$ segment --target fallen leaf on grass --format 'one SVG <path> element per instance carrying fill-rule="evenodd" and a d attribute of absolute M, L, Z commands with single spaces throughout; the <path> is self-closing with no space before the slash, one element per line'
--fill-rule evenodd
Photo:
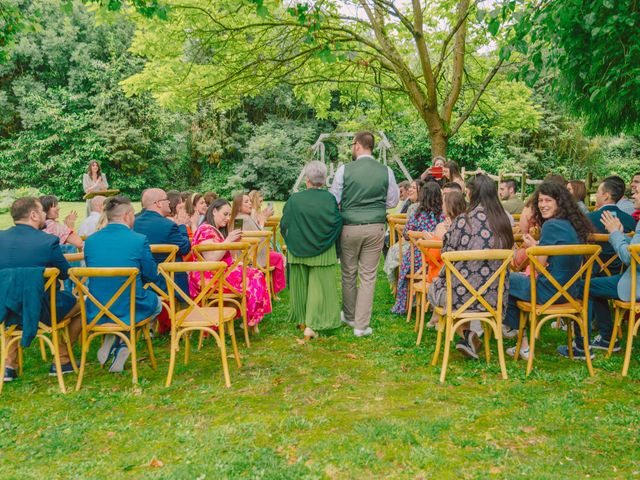
<path fill-rule="evenodd" d="M 272 383 L 275 385 L 280 385 L 285 380 L 281 377 L 277 377 L 275 378 L 274 378 Z"/>
<path fill-rule="evenodd" d="M 493 475 L 495 474 L 499 474 L 501 473 L 503 469 L 500 467 L 493 466 L 489 468 L 489 473 Z"/>
<path fill-rule="evenodd" d="M 296 339 L 297 344 L 300 345 L 305 345 L 306 341 L 305 343 L 304 339 Z"/>
<path fill-rule="evenodd" d="M 351 353 L 347 354 L 346 353 L 346 358 L 352 359 L 356 359 L 358 358 L 355 354 Z"/>
<path fill-rule="evenodd" d="M 160 468 L 164 466 L 164 463 L 160 460 L 154 457 L 149 463 L 148 466 L 152 468 Z"/>

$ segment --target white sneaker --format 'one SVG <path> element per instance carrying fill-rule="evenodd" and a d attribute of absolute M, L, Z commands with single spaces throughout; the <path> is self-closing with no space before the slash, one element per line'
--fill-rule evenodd
<path fill-rule="evenodd" d="M 561 330 L 565 331 L 567 330 L 567 326 L 563 319 L 559 319 L 552 322 L 551 325 L 552 328 Z"/>
<path fill-rule="evenodd" d="M 341 321 L 350 327 L 353 328 L 355 327 L 355 323 L 356 322 L 347 320 L 345 316 L 343 311 L 341 311 L 340 314 Z"/>
<path fill-rule="evenodd" d="M 109 369 L 109 372 L 114 373 L 123 372 L 125 363 L 130 354 L 130 352 L 128 348 L 124 342 L 120 341 L 119 345 L 116 349 L 114 355 L 114 359 Z"/>
<path fill-rule="evenodd" d="M 115 348 L 116 336 L 111 334 L 109 334 L 104 336 L 102 345 L 97 353 L 97 359 L 102 367 L 107 362 L 109 358 L 114 352 Z"/>
<path fill-rule="evenodd" d="M 504 324 L 502 326 L 502 332 L 503 338 L 508 339 L 512 339 L 518 336 L 518 329 L 513 329 L 508 326 Z"/>
<path fill-rule="evenodd" d="M 525 360 L 528 360 L 530 351 L 528 346 L 527 348 L 521 348 L 520 351 L 519 357 Z M 506 352 L 508 356 L 513 357 L 515 356 L 516 348 L 515 346 L 507 349 Z"/>
<path fill-rule="evenodd" d="M 363 330 L 355 329 L 354 327 L 354 335 L 357 337 L 362 337 L 372 335 L 373 332 L 371 327 L 367 327 L 367 328 Z"/>

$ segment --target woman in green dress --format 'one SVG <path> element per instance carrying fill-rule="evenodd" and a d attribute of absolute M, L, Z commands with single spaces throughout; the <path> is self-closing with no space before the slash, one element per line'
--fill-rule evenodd
<path fill-rule="evenodd" d="M 295 324 L 304 325 L 304 338 L 309 339 L 317 336 L 317 331 L 333 329 L 341 326 L 340 313 L 340 300 L 338 295 L 336 266 L 338 262 L 336 250 L 336 242 L 342 230 L 342 220 L 335 197 L 323 188 L 326 184 L 327 168 L 323 162 L 313 161 L 305 166 L 306 183 L 307 189 L 292 195 L 285 205 L 280 225 L 281 231 L 287 247 L 291 310 L 290 318 Z"/>

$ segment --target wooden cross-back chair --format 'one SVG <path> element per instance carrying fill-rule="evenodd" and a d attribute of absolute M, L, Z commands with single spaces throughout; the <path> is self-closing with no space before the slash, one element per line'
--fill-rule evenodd
<path fill-rule="evenodd" d="M 272 299 L 276 300 L 280 300 L 276 295 L 273 282 L 273 272 L 275 268 L 270 263 L 271 239 L 274 234 L 270 231 L 242 231 L 242 237 L 243 241 L 253 241 L 257 240 L 257 244 L 252 248 L 249 256 L 252 262 L 252 265 L 264 274 L 269 293 Z M 264 266 L 259 262 L 259 258 L 263 251 L 266 259 Z"/>
<path fill-rule="evenodd" d="M 228 265 L 224 262 L 205 262 L 187 262 L 163 263 L 159 265 L 159 271 L 166 281 L 169 295 L 169 311 L 171 322 L 170 363 L 166 383 L 167 387 L 171 385 L 175 365 L 176 355 L 178 351 L 181 338 L 185 337 L 185 366 L 189 359 L 189 346 L 188 335 L 194 331 L 206 332 L 214 338 L 220 350 L 224 378 L 226 387 L 231 385 L 226 351 L 225 336 L 226 325 L 230 324 L 229 328 L 235 359 L 238 367 L 242 367 L 236 341 L 233 322 L 236 316 L 236 308 L 224 306 L 224 284 L 225 270 Z M 200 293 L 193 299 L 176 284 L 175 279 L 176 272 L 200 272 Z M 187 306 L 182 309 L 178 309 L 176 297 Z M 210 280 L 205 279 L 205 272 L 209 272 L 213 275 Z"/>
<path fill-rule="evenodd" d="M 407 311 L 406 320 L 408 324 L 411 321 L 413 302 L 416 293 L 415 290 L 415 283 L 421 279 L 426 268 L 423 263 L 417 271 L 415 268 L 415 264 L 414 259 L 417 247 L 416 242 L 427 238 L 427 232 L 415 231 L 408 231 L 407 233 L 409 244 L 409 249 L 410 269 L 407 275 L 408 284 L 407 285 L 407 300 L 406 305 Z M 417 325 L 419 314 L 419 310 L 416 301 L 416 325 Z M 400 258 L 400 270 L 402 266 L 403 255 Z"/>
<path fill-rule="evenodd" d="M 271 240 L 272 244 L 272 250 L 277 251 L 278 236 L 281 217 L 275 215 L 270 217 L 265 221 L 264 228 L 270 230 L 272 234 Z M 283 243 L 280 245 L 284 247 Z"/>
<path fill-rule="evenodd" d="M 179 247 L 171 244 L 153 244 L 149 246 L 152 254 L 166 254 L 167 256 L 159 265 L 163 263 L 170 263 L 175 262 L 179 249 Z M 145 289 L 150 289 L 160 297 L 164 309 L 168 312 L 169 310 L 169 295 L 153 282 L 149 282 L 142 287 Z"/>
<path fill-rule="evenodd" d="M 242 317 L 246 347 L 250 347 L 249 333 L 246 302 L 247 284 L 246 268 L 249 258 L 249 254 L 252 244 L 246 241 L 239 242 L 201 244 L 193 247 L 194 254 L 199 261 L 207 261 L 203 254 L 207 252 L 214 252 L 229 251 L 232 253 L 233 263 L 227 267 L 223 280 L 224 296 L 225 304 L 230 304 L 238 309 Z M 242 284 L 240 289 L 236 288 L 228 282 L 227 278 L 229 274 L 235 270 L 238 266 L 241 266 L 242 272 Z M 198 348 L 201 348 L 203 341 L 203 333 L 201 333 Z"/>
<path fill-rule="evenodd" d="M 599 254 L 595 261 L 595 262 L 599 267 L 599 271 L 607 276 L 611 276 L 620 273 L 620 271 L 612 271 L 613 267 L 612 266 L 615 261 L 619 259 L 618 255 L 614 253 L 611 257 L 604 261 Z M 589 241 L 599 244 L 603 244 L 608 243 L 609 239 L 609 234 L 602 234 L 594 233 L 589 236 Z"/>
<path fill-rule="evenodd" d="M 71 319 L 70 315 L 59 321 L 57 317 L 56 298 L 59 272 L 58 268 L 46 268 L 43 273 L 44 279 L 44 292 L 48 294 L 50 305 L 50 326 L 39 321 L 36 336 L 39 340 L 42 348 L 46 344 L 49 348 L 53 357 L 56 368 L 56 375 L 61 392 L 66 394 L 66 390 L 61 367 L 59 345 L 60 337 L 66 343 L 73 369 L 77 372 L 78 368 L 74 357 L 68 329 Z M 6 326 L 4 320 L 0 325 L 0 370 L 4 374 L 8 352 L 12 345 L 18 344 L 18 372 L 21 376 L 23 372 L 23 360 L 22 349 L 19 344 L 23 333 L 18 325 Z M 3 387 L 3 382 L 0 382 L 0 393 Z M 33 301 L 40 301 L 39 297 Z"/>
<path fill-rule="evenodd" d="M 150 326 L 153 316 L 148 317 L 136 323 L 136 280 L 139 270 L 133 267 L 120 267 L 116 268 L 98 267 L 89 268 L 85 267 L 78 267 L 69 269 L 69 276 L 76 285 L 78 290 L 82 323 L 82 331 L 81 360 L 76 389 L 80 390 L 86 365 L 86 358 L 92 341 L 97 337 L 110 334 L 114 335 L 122 340 L 130 351 L 131 357 L 132 380 L 135 385 L 138 381 L 136 340 L 137 342 L 137 332 L 141 330 L 145 338 L 152 368 L 156 370 L 156 362 L 151 341 Z M 92 294 L 87 286 L 93 278 L 104 278 L 106 277 L 118 277 L 123 279 L 122 284 L 106 303 L 102 303 Z M 129 325 L 118 317 L 109 309 L 120 298 L 129 291 Z M 87 317 L 87 304 L 94 304 L 100 310 L 92 320 Z M 99 323 L 102 319 L 106 323 Z"/>
<path fill-rule="evenodd" d="M 396 225 L 400 225 L 404 226 L 407 222 L 406 214 L 388 214 L 387 217 L 387 221 L 389 225 L 390 239 L 389 246 L 393 246 L 398 240 Z"/>
<path fill-rule="evenodd" d="M 404 244 L 406 243 L 403 233 L 406 220 L 403 219 L 402 221 L 392 222 L 393 227 L 392 231 L 394 232 L 394 244 L 398 243 L 398 276 L 396 276 L 395 282 L 392 286 L 392 292 L 395 296 L 397 292 L 397 285 L 399 278 L 399 271 L 402 263 L 403 253 Z"/>
<path fill-rule="evenodd" d="M 526 374 L 529 375 L 532 369 L 535 352 L 535 343 L 544 324 L 550 320 L 557 319 L 568 319 L 578 325 L 582 336 L 587 366 L 590 376 L 594 375 L 590 356 L 588 334 L 588 302 L 582 299 L 588 299 L 588 295 L 593 265 L 601 250 L 599 245 L 560 245 L 558 246 L 539 246 L 527 248 L 527 254 L 532 270 L 531 293 L 531 301 L 517 301 L 517 305 L 520 310 L 520 319 L 517 344 L 515 351 L 514 360 L 518 359 L 524 328 L 528 319 L 529 327 L 529 354 Z M 537 257 L 553 257 L 555 256 L 578 256 L 583 259 L 581 266 L 573 276 L 562 285 L 551 275 L 546 266 L 541 264 Z M 557 291 L 548 301 L 542 304 L 537 304 L 537 295 L 536 280 L 545 277 Z M 568 291 L 584 279 L 584 285 L 581 293 L 583 298 L 574 298 Z M 573 359 L 573 329 L 569 326 L 567 333 L 569 356 Z M 565 303 L 556 303 L 560 300 Z"/>
<path fill-rule="evenodd" d="M 489 343 L 492 331 L 497 341 L 499 362 L 503 379 L 507 378 L 502 337 L 502 324 L 504 285 L 509 264 L 513 256 L 513 251 L 504 249 L 475 250 L 452 252 L 446 252 L 442 254 L 446 276 L 447 293 L 446 298 L 446 309 L 434 305 L 435 312 L 440 315 L 438 330 L 445 329 L 444 350 L 440 380 L 444 384 L 449 358 L 450 346 L 454 338 L 455 331 L 462 325 L 475 320 L 480 321 L 484 329 L 485 357 L 488 363 L 490 359 L 490 348 Z M 456 266 L 456 263 L 472 261 L 486 261 L 500 261 L 500 265 L 484 283 L 477 288 L 472 286 L 467 279 Z M 453 311 L 453 301 L 454 295 L 452 279 L 456 278 L 469 292 L 470 298 L 463 304 Z M 484 296 L 488 289 L 497 282 L 498 292 L 496 304 L 492 305 Z M 433 356 L 436 363 L 440 347 L 438 342 Z M 478 309 L 479 304 L 483 307 L 484 311 Z"/>
<path fill-rule="evenodd" d="M 416 296 L 416 326 L 413 328 L 418 332 L 416 343 L 417 347 L 421 344 L 424 328 L 424 321 L 426 312 L 429 306 L 427 296 L 429 284 L 427 282 L 427 276 L 430 272 L 426 264 L 437 265 L 442 269 L 443 263 L 442 258 L 436 258 L 434 250 L 440 251 L 442 247 L 442 240 L 417 240 L 416 247 L 420 250 L 422 257 L 422 263 L 423 267 L 420 280 L 413 286 Z M 440 345 L 441 333 L 441 329 L 438 332 L 438 345 Z"/>
<path fill-rule="evenodd" d="M 622 328 L 621 324 L 624 317 L 628 312 L 628 328 L 623 366 L 622 371 L 622 376 L 627 376 L 630 363 L 634 337 L 637 336 L 640 325 L 640 304 L 637 300 L 638 296 L 638 287 L 637 282 L 638 264 L 640 264 L 640 244 L 628 245 L 628 250 L 631 258 L 630 267 L 631 278 L 630 301 L 614 300 L 614 325 L 609 347 L 607 354 L 607 359 L 611 355 L 617 337 Z"/>

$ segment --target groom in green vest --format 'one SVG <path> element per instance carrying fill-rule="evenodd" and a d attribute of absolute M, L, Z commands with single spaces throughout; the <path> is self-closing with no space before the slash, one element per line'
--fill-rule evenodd
<path fill-rule="evenodd" d="M 399 190 L 392 170 L 375 160 L 372 155 L 374 144 L 373 134 L 369 132 L 360 132 L 355 135 L 352 145 L 352 162 L 338 168 L 330 190 L 340 206 L 344 225 L 341 235 L 341 259 L 343 303 L 343 321 L 354 329 L 354 334 L 359 337 L 372 334 L 370 324 L 377 269 L 384 241 L 384 229 L 387 209 L 396 207 L 399 200 Z M 356 286 L 358 275 L 360 280 L 360 287 Z"/>

